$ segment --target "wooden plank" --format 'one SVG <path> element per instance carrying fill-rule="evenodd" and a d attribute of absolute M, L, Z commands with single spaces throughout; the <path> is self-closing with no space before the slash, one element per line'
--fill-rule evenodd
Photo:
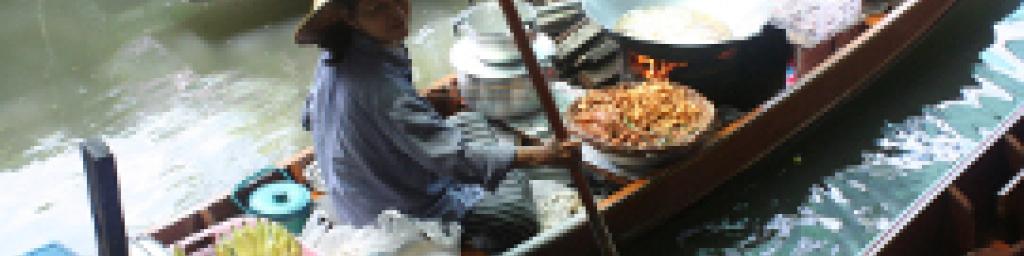
<path fill-rule="evenodd" d="M 111 255 L 127 255 L 128 247 L 121 203 L 115 159 L 106 143 L 98 139 L 88 139 L 80 145 L 90 201 L 90 206 L 94 224 L 98 255 L 106 256 Z"/>
<path fill-rule="evenodd" d="M 759 113 L 763 113 L 763 107 L 759 106 L 751 111 L 745 114 L 736 120 L 730 123 L 715 133 L 711 139 L 712 143 L 713 142 L 726 138 L 756 118 L 757 118 Z"/>
<path fill-rule="evenodd" d="M 834 53 L 832 41 L 833 39 L 827 40 L 819 43 L 815 46 L 810 48 L 805 48 L 797 47 L 796 52 L 795 50 L 796 60 L 795 74 L 798 78 L 803 77 L 809 73 L 814 68 L 822 63 L 830 54 Z"/>
<path fill-rule="evenodd" d="M 1016 136 L 1011 133 L 1003 134 L 1003 139 L 1005 143 L 1006 147 L 1004 149 L 1004 156 L 1006 157 L 1011 169 L 1018 170 L 1024 167 L 1024 145 Z"/>
<path fill-rule="evenodd" d="M 980 256 L 1017 256 L 1024 255 L 1024 250 L 1020 250 L 1024 247 L 1024 241 L 1022 241 L 1015 246 L 1006 244 L 1004 241 L 996 240 L 990 243 L 988 247 L 973 251 L 967 255 Z"/>
<path fill-rule="evenodd" d="M 846 30 L 836 34 L 833 41 L 833 52 L 837 50 L 841 49 L 854 40 L 859 35 L 865 31 L 869 26 L 862 24 L 858 24 L 852 26 Z"/>
<path fill-rule="evenodd" d="M 210 225 L 210 223 L 203 223 L 207 221 L 197 217 L 200 212 L 209 209 L 217 209 L 218 214 L 213 217 L 213 223 L 228 217 L 242 213 L 233 204 L 227 195 L 223 196 L 214 198 L 206 203 L 200 205 L 203 207 L 192 211 L 186 211 L 185 213 L 166 222 L 162 222 L 164 226 L 157 226 L 150 229 L 147 233 L 162 244 L 168 246 L 192 234 L 201 230 Z"/>
<path fill-rule="evenodd" d="M 639 180 L 634 180 L 633 178 L 622 176 L 592 164 L 588 162 L 584 161 L 583 164 L 586 168 L 585 169 L 591 172 L 599 175 L 610 181 L 619 185 L 625 185 L 630 184 Z"/>
<path fill-rule="evenodd" d="M 945 252 L 952 251 L 951 241 L 947 240 L 954 229 L 948 223 L 950 211 L 946 210 L 952 207 L 950 204 L 953 200 L 948 200 L 950 193 L 942 193 L 939 198 L 930 202 L 929 207 L 915 216 L 914 222 L 910 224 L 881 251 L 875 255 L 882 256 L 928 255 L 939 255 Z"/>
<path fill-rule="evenodd" d="M 898 55 L 929 30 L 956 0 L 912 0 L 906 2 L 880 24 L 871 28 L 813 70 L 789 91 L 775 97 L 753 113 L 749 121 L 740 125 L 730 134 L 699 152 L 691 162 L 678 164 L 665 175 L 654 180 L 605 209 L 608 227 L 620 239 L 628 239 L 653 227 L 669 217 L 688 207 L 704 195 L 736 174 L 849 95 L 863 87 L 864 83 L 896 59 Z M 521 245 L 531 254 L 540 255 L 564 254 L 587 255 L 597 252 L 587 237 L 588 228 L 577 223 L 557 239 L 534 238 Z"/>
<path fill-rule="evenodd" d="M 625 186 L 598 203 L 598 207 L 603 210 L 609 207 L 613 204 L 621 201 L 629 195 L 633 194 L 647 184 L 650 180 L 643 179 L 639 179 L 629 183 L 629 184 Z"/>
<path fill-rule="evenodd" d="M 871 29 L 845 48 L 814 69 L 808 77 L 803 78 L 793 91 L 777 97 L 775 102 L 764 105 L 749 122 L 742 124 L 731 134 L 700 154 L 692 163 L 679 167 L 670 174 L 651 183 L 652 189 L 646 189 L 637 193 L 637 198 L 631 198 L 616 212 L 608 214 L 622 223 L 629 219 L 664 219 L 692 203 L 764 154 L 847 96 L 861 87 L 863 83 L 896 58 L 899 53 L 924 33 L 955 1 L 907 1 L 905 11 L 895 13 L 886 24 Z M 629 232 L 636 233 L 646 228 L 633 226 Z M 661 195 L 679 195 L 668 198 Z M 651 225 L 658 222 L 645 221 Z"/>
<path fill-rule="evenodd" d="M 926 191 L 905 210 L 895 221 L 893 226 L 874 239 L 862 253 L 865 255 L 873 255 L 884 250 L 888 250 L 887 246 L 898 236 L 902 235 L 906 228 L 917 218 L 920 213 L 924 212 L 929 203 L 937 198 L 942 191 L 956 180 L 962 178 L 962 174 L 975 164 L 973 161 L 962 161 L 957 163 L 953 166 L 951 171 L 940 177 L 932 189 Z M 1011 113 L 1003 123 L 996 127 L 993 131 L 994 136 L 990 136 L 982 139 L 978 144 L 974 150 L 966 154 L 962 159 L 979 159 L 982 155 L 985 152 L 1003 137 L 997 134 L 1004 134 L 1008 132 L 1013 123 L 1024 117 L 1024 107 L 1019 107 Z"/>
<path fill-rule="evenodd" d="M 235 191 L 233 186 L 220 193 L 218 197 L 214 197 L 207 201 L 164 222 L 160 226 L 152 227 L 146 233 L 164 245 L 168 246 L 189 236 L 218 223 L 239 215 L 243 213 L 230 199 L 231 193 Z M 314 152 L 311 146 L 288 158 L 276 164 L 278 168 L 287 169 L 290 175 L 297 180 L 308 181 L 302 171 L 314 158 Z M 279 173 L 274 172 L 268 175 L 257 178 L 255 184 L 239 191 L 240 194 L 248 194 L 257 186 L 284 179 Z M 201 248 L 204 244 L 200 243 L 189 247 Z"/>
<path fill-rule="evenodd" d="M 1005 185 L 1001 188 L 997 194 L 997 215 L 999 222 L 1000 228 L 1002 228 L 1000 236 L 1004 239 L 1024 239 L 1024 183 L 1024 169 L 1019 169 L 1018 173 Z"/>
<path fill-rule="evenodd" d="M 549 125 L 559 143 L 566 142 L 570 139 L 552 95 L 549 85 L 541 70 L 540 66 L 528 39 L 514 2 L 510 0 L 499 0 L 498 2 L 503 12 L 510 31 L 524 63 L 527 68 L 533 86 L 546 115 Z M 565 163 L 570 171 L 571 177 L 583 205 L 593 231 L 595 245 L 599 248 L 600 255 L 611 256 L 619 255 L 605 223 L 604 218 L 597 208 L 589 188 L 588 182 L 582 170 L 582 158 L 580 150 L 575 150 L 571 159 Z"/>
<path fill-rule="evenodd" d="M 978 146 L 984 153 L 980 156 L 963 161 L 969 165 L 958 163 L 957 168 L 968 166 L 966 170 L 947 175 L 956 179 L 943 194 L 931 202 L 927 202 L 928 206 L 916 215 L 911 215 L 913 220 L 902 228 L 893 229 L 897 235 L 885 245 L 879 255 L 905 255 L 912 252 L 921 253 L 926 251 L 947 254 L 961 254 L 966 253 L 978 245 L 986 244 L 990 247 L 973 251 L 978 255 L 1001 255 L 1010 248 L 1001 241 L 1016 241 L 1015 237 L 1006 235 L 1006 229 L 1013 224 L 1004 217 L 1003 206 L 993 195 L 1006 194 L 999 191 L 1007 191 L 1006 186 L 1015 183 L 1006 181 L 1013 179 L 1013 175 L 1003 170 L 1008 166 L 1014 166 L 1002 161 L 1020 158 L 1019 142 L 1011 131 L 1001 135 L 995 134 L 988 137 L 983 145 L 993 143 L 999 147 Z M 1014 128 L 1006 128 L 1011 122 L 1020 122 L 1011 117 L 1004 122 L 1001 130 L 1007 131 Z M 950 230 L 939 231 L 930 229 L 930 226 L 941 226 Z M 925 215 L 942 215 L 942 218 L 929 217 Z M 991 142 L 998 138 L 999 142 Z"/>
<path fill-rule="evenodd" d="M 1019 240 L 1015 245 L 1010 248 L 1009 253 L 1008 255 L 1017 256 L 1024 255 L 1024 240 Z"/>
<path fill-rule="evenodd" d="M 962 255 L 975 248 L 976 232 L 974 205 L 963 191 L 957 186 L 953 185 L 944 189 L 942 194 L 929 202 L 928 207 L 915 216 L 914 221 L 901 230 L 900 234 L 888 243 L 884 249 L 876 254 L 883 256 L 922 255 Z"/>
<path fill-rule="evenodd" d="M 311 146 L 302 150 L 298 153 L 290 158 L 283 160 L 277 164 L 278 168 L 282 168 L 286 169 L 296 182 L 309 186 L 308 181 L 304 174 L 305 169 L 314 159 L 314 148 Z"/>
<path fill-rule="evenodd" d="M 832 38 L 823 41 L 811 48 L 798 48 L 796 51 L 796 73 L 797 77 L 802 77 L 822 63 L 827 58 L 851 42 L 869 27 L 865 25 L 855 25 L 846 30 L 835 34 Z"/>
<path fill-rule="evenodd" d="M 976 231 L 974 220 L 974 212 L 972 204 L 970 200 L 957 186 L 953 185 L 947 189 L 948 197 L 945 197 L 950 201 L 948 210 L 950 218 L 949 222 L 954 231 L 946 234 L 951 235 L 958 250 L 956 254 L 960 255 L 969 251 L 975 247 Z"/>

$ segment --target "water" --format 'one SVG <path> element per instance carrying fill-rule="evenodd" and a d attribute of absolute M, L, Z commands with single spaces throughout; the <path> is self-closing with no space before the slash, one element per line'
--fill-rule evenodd
<path fill-rule="evenodd" d="M 0 11 L 1 59 L 7 62 L 0 67 L 0 185 L 2 189 L 0 219 L 8 223 L 0 228 L 0 252 L 19 254 L 56 239 L 82 255 L 95 255 L 93 229 L 77 144 L 87 137 L 102 137 L 108 142 L 117 159 L 125 217 L 130 234 L 136 234 L 192 208 L 225 191 L 247 174 L 288 156 L 311 143 L 307 133 L 299 129 L 299 110 L 310 84 L 317 49 L 292 45 L 292 32 L 308 9 L 308 1 L 279 0 L 153 1 L 97 0 L 59 1 L 35 0 L 9 0 Z M 447 20 L 466 5 L 466 1 L 446 0 L 442 1 L 412 1 L 414 11 L 411 53 L 414 60 L 416 85 L 422 86 L 450 72 L 446 47 L 452 35 Z"/>

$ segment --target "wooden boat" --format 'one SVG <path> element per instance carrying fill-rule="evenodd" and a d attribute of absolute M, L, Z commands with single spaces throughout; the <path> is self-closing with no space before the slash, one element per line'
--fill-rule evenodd
<path fill-rule="evenodd" d="M 873 76 L 883 70 L 927 31 L 957 1 L 951 0 L 920 0 L 905 2 L 881 22 L 871 27 L 811 69 L 797 84 L 763 104 L 718 132 L 712 142 L 690 159 L 684 160 L 662 170 L 662 175 L 652 179 L 628 180 L 623 188 L 599 203 L 605 215 L 607 226 L 619 243 L 627 243 L 633 238 L 658 225 L 670 217 L 689 207 L 699 199 L 741 171 L 852 94 L 862 89 Z M 550 255 L 558 253 L 573 252 L 583 256 L 593 254 L 598 250 L 591 238 L 589 227 L 580 219 L 574 219 L 566 228 L 538 236 L 512 250 L 509 254 Z"/>
<path fill-rule="evenodd" d="M 187 212 L 164 225 L 153 228 L 145 233 L 164 245 L 172 245 L 176 244 L 189 252 L 209 246 L 213 241 L 213 237 L 203 237 L 201 231 L 209 227 L 233 217 L 241 216 L 245 213 L 231 201 L 231 194 L 235 192 L 233 188 L 229 188 L 219 196 L 199 205 L 197 209 Z M 302 171 L 314 160 L 313 148 L 307 148 L 276 164 L 277 168 L 285 169 L 296 182 L 309 186 L 308 180 Z M 277 181 L 281 181 L 287 178 L 279 172 L 269 172 L 262 176 L 258 177 L 249 186 L 239 189 L 236 193 L 245 194 L 251 193 L 256 187 Z M 320 193 L 314 192 L 314 198 L 318 197 Z"/>
<path fill-rule="evenodd" d="M 814 67 L 797 83 L 714 134 L 712 141 L 693 156 L 666 167 L 656 178 L 638 179 L 620 176 L 595 166 L 589 166 L 591 170 L 621 184 L 622 188 L 597 204 L 606 217 L 606 224 L 618 243 L 625 243 L 692 205 L 696 201 L 738 173 L 851 95 L 866 86 L 867 82 L 894 60 L 924 34 L 957 1 L 953 0 L 908 0 L 884 19 L 857 36 Z M 220 196 L 212 199 L 198 208 L 147 232 L 156 240 L 167 246 L 183 240 L 196 241 L 187 245 L 190 250 L 208 245 L 212 239 L 192 237 L 200 230 L 234 216 L 242 214 L 228 199 L 232 191 L 228 190 Z M 572 218 L 560 227 L 542 233 L 512 249 L 506 254 L 553 255 L 557 254 L 592 255 L 598 251 L 584 218 Z M 278 167 L 287 169 L 300 183 L 308 183 L 301 170 L 313 160 L 313 150 L 306 149 L 279 163 Z M 258 178 L 256 186 L 285 178 L 278 173 Z M 522 134 L 524 141 L 537 140 Z M 250 192 L 254 187 L 247 187 L 242 193 Z"/>

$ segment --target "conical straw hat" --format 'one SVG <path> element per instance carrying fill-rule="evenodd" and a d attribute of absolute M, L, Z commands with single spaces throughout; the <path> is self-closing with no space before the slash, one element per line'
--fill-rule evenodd
<path fill-rule="evenodd" d="M 301 24 L 296 31 L 294 38 L 296 44 L 315 44 L 319 43 L 327 29 L 332 25 L 340 21 L 341 15 L 334 6 L 346 1 L 356 1 L 354 0 L 313 0 L 313 8 Z"/>

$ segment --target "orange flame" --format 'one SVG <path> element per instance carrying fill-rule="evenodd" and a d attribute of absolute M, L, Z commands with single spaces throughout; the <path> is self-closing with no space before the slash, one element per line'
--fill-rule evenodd
<path fill-rule="evenodd" d="M 632 67 L 634 71 L 643 75 L 644 78 L 649 81 L 668 81 L 668 74 L 674 69 L 680 67 L 686 67 L 689 65 L 685 62 L 672 62 L 653 58 L 647 55 L 640 54 L 636 54 L 633 59 Z"/>

